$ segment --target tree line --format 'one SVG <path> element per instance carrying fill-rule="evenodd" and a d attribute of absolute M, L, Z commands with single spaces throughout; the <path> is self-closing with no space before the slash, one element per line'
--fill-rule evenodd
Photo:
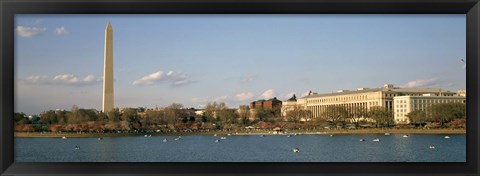
<path fill-rule="evenodd" d="M 223 103 L 212 102 L 207 104 L 202 114 L 196 114 L 194 108 L 186 108 L 181 104 L 173 103 L 166 107 L 153 110 L 146 110 L 142 108 L 135 108 L 115 109 L 107 113 L 99 112 L 93 109 L 83 109 L 73 106 L 70 111 L 59 111 L 51 110 L 41 113 L 38 117 L 28 118 L 24 113 L 18 112 L 14 113 L 15 131 L 42 132 L 57 132 L 61 131 L 66 132 L 141 132 L 190 130 L 194 131 L 201 130 L 242 130 L 247 126 L 252 126 L 263 129 L 270 129 L 276 127 L 296 129 L 313 129 L 325 127 L 343 128 L 347 126 L 360 127 L 370 126 L 377 127 L 390 127 L 394 126 L 393 112 L 381 106 L 371 107 L 368 111 L 363 108 L 348 108 L 337 105 L 327 107 L 319 117 L 314 118 L 312 112 L 298 106 L 287 112 L 285 117 L 281 116 L 280 109 L 256 108 L 252 110 L 244 104 L 237 109 L 230 109 Z M 433 124 L 438 124 L 437 127 L 465 127 L 466 107 L 464 103 L 444 103 L 431 106 L 427 111 L 416 110 L 407 115 L 412 125 L 423 127 Z"/>
<path fill-rule="evenodd" d="M 302 120 L 313 118 L 313 120 L 322 125 L 319 126 L 330 126 L 336 128 L 342 128 L 348 125 L 351 125 L 356 128 L 362 126 L 367 126 L 372 125 L 375 127 L 391 127 L 395 126 L 394 115 L 393 111 L 381 106 L 375 106 L 368 109 L 360 107 L 347 107 L 340 105 L 328 106 L 317 118 L 314 118 L 312 112 L 299 106 L 294 107 L 292 111 L 287 112 L 286 119 L 291 122 L 298 122 Z M 466 128 L 466 104 L 462 103 L 456 103 L 452 102 L 450 103 L 433 104 L 425 110 L 415 110 L 406 115 L 409 118 L 411 125 L 418 127 L 441 127 Z M 407 126 L 405 125 L 397 125 L 400 126 Z"/>
<path fill-rule="evenodd" d="M 435 104 L 425 110 L 417 110 L 410 112 L 407 116 L 410 120 L 411 123 L 417 126 L 423 127 L 428 126 L 433 126 L 433 127 L 437 126 L 446 127 L 446 126 L 458 128 L 466 128 L 466 104 L 462 103 L 455 103 L 450 103 Z"/>
<path fill-rule="evenodd" d="M 166 107 L 152 110 L 146 110 L 143 108 L 136 108 L 114 109 L 108 113 L 100 112 L 94 109 L 83 109 L 73 106 L 70 111 L 60 110 L 51 110 L 41 113 L 38 117 L 28 118 L 23 112 L 16 112 L 14 115 L 15 127 L 15 131 L 59 132 L 57 131 L 70 132 L 130 132 L 134 131 L 139 132 L 165 131 L 184 130 L 215 130 L 237 128 L 243 127 L 255 123 L 249 120 L 251 114 L 248 106 L 241 106 L 238 110 L 228 108 L 225 103 L 212 102 L 207 104 L 202 114 L 196 114 L 194 108 L 186 108 L 181 104 L 173 103 Z M 259 110 L 258 114 L 263 119 L 269 118 L 268 111 Z"/>

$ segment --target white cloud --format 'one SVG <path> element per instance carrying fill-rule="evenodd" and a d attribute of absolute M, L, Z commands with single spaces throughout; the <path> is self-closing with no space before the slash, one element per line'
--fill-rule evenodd
<path fill-rule="evenodd" d="M 261 94 L 260 98 L 265 99 L 269 99 L 275 97 L 276 97 L 277 94 L 274 89 L 269 89 L 267 90 Z"/>
<path fill-rule="evenodd" d="M 172 86 L 182 86 L 193 82 L 189 80 L 189 76 L 186 73 L 170 71 L 167 73 L 162 72 L 164 71 L 157 71 L 159 72 L 152 73 L 141 78 L 141 79 L 136 80 L 131 84 L 136 85 L 151 85 L 163 83 L 167 83 L 171 85 Z"/>
<path fill-rule="evenodd" d="M 59 85 L 78 86 L 82 86 L 93 85 L 102 82 L 103 78 L 98 78 L 92 75 L 87 75 L 86 77 L 82 78 L 72 74 L 62 74 L 52 77 L 36 75 L 30 76 L 21 80 L 23 81 L 30 84 L 45 85 Z"/>
<path fill-rule="evenodd" d="M 40 35 L 40 34 L 45 32 L 48 30 L 45 28 L 30 27 L 22 26 L 17 26 L 16 29 L 17 34 L 21 36 L 21 37 L 25 37 L 28 38 Z"/>
<path fill-rule="evenodd" d="M 59 26 L 61 27 L 57 27 L 55 30 L 56 34 L 59 35 L 66 35 L 70 34 L 70 30 L 69 32 L 64 26 Z"/>
<path fill-rule="evenodd" d="M 44 82 L 49 78 L 45 76 L 33 75 L 28 77 L 24 80 L 31 83 L 40 83 Z"/>
<path fill-rule="evenodd" d="M 250 92 L 241 92 L 243 93 L 236 94 L 235 97 L 237 101 L 241 101 L 248 100 L 254 97 L 255 95 L 254 93 Z"/>
<path fill-rule="evenodd" d="M 228 96 L 221 96 L 213 99 L 215 100 L 213 101 L 218 102 L 222 102 L 228 99 Z"/>
<path fill-rule="evenodd" d="M 410 81 L 407 83 L 401 86 L 403 87 L 410 88 L 421 87 L 425 87 L 432 86 L 438 84 L 438 80 L 440 80 L 437 78 L 431 78 L 433 79 L 421 80 L 416 80 Z"/>
<path fill-rule="evenodd" d="M 287 99 L 291 98 L 295 93 L 296 95 L 296 92 L 292 92 L 288 93 L 284 98 Z"/>

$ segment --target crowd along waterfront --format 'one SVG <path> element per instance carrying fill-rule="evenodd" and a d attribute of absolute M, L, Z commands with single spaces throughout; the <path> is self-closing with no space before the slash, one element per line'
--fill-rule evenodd
<path fill-rule="evenodd" d="M 95 138 L 91 137 L 85 138 L 54 137 L 36 138 L 15 138 L 15 162 L 22 162 L 466 162 L 466 134 L 348 134 L 344 135 L 336 134 L 305 134 L 293 133 L 280 135 L 214 135 L 168 136 L 136 136 Z"/>

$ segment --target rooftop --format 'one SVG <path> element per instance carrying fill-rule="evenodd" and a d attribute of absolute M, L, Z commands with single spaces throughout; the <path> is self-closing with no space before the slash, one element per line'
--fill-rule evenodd
<path fill-rule="evenodd" d="M 333 96 L 346 95 L 362 93 L 377 92 L 390 92 L 415 93 L 436 93 L 440 92 L 444 93 L 447 92 L 452 93 L 449 91 L 444 89 L 438 88 L 400 88 L 396 87 L 394 88 L 381 88 L 361 89 L 353 90 L 336 92 L 330 93 L 316 94 L 312 94 L 302 97 L 303 98 L 311 98 L 320 97 Z"/>

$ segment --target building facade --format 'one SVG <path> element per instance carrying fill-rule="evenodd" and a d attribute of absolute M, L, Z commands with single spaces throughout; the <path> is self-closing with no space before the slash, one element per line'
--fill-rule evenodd
<path fill-rule="evenodd" d="M 466 96 L 438 96 L 431 94 L 424 94 L 421 96 L 402 96 L 394 97 L 394 105 L 395 103 L 394 112 L 394 119 L 395 123 L 400 124 L 407 124 L 411 122 L 407 116 L 410 112 L 417 110 L 421 110 L 428 114 L 431 106 L 435 104 L 446 103 L 466 103 Z"/>
<path fill-rule="evenodd" d="M 281 112 L 281 114 L 284 118 L 287 114 L 287 112 L 292 111 L 294 110 L 297 105 L 297 99 L 295 95 L 295 93 L 291 98 L 287 100 L 282 103 Z"/>
<path fill-rule="evenodd" d="M 267 100 L 262 100 L 254 101 L 250 103 L 250 109 L 260 108 L 271 109 L 281 108 L 282 106 L 282 101 L 278 100 L 275 96 L 274 98 Z"/>
<path fill-rule="evenodd" d="M 455 96 L 457 93 L 442 89 L 434 88 L 403 88 L 395 87 L 391 84 L 386 84 L 381 88 L 359 88 L 356 90 L 340 90 L 333 93 L 321 94 L 310 92 L 307 96 L 297 99 L 296 103 L 289 103 L 287 100 L 282 107 L 282 115 L 287 113 L 289 109 L 293 109 L 294 106 L 299 106 L 304 109 L 311 110 L 313 118 L 324 118 L 324 112 L 331 106 L 342 106 L 350 113 L 357 111 L 367 112 L 372 107 L 376 106 L 385 107 L 387 110 L 394 111 L 394 97 L 403 96 L 421 96 L 424 94 L 431 94 L 437 96 L 443 96 L 448 97 Z"/>

